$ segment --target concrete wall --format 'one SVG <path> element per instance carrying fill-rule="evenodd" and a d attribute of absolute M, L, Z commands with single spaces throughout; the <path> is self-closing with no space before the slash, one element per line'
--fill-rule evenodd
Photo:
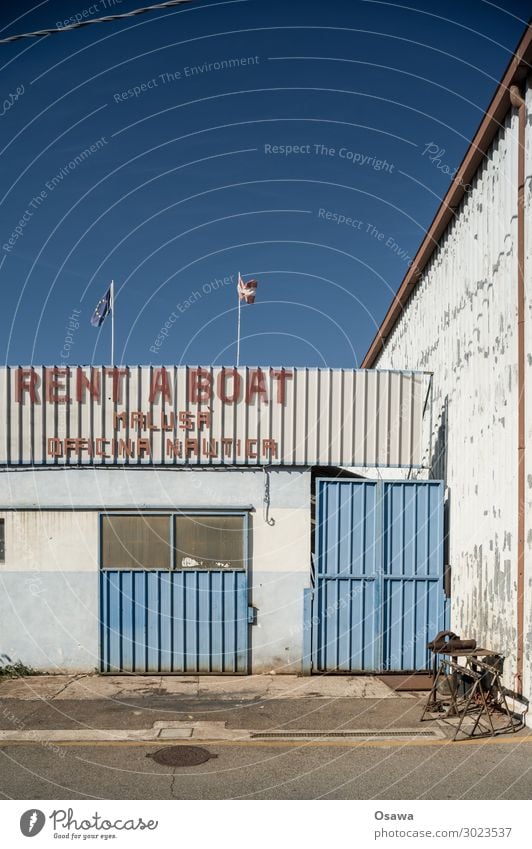
<path fill-rule="evenodd" d="M 302 610 L 303 590 L 310 582 L 310 472 L 275 470 L 270 472 L 270 525 L 263 511 L 264 477 L 262 470 L 230 470 L 59 469 L 8 471 L 0 475 L 0 516 L 5 518 L 6 560 L 0 567 L 0 654 L 40 669 L 89 671 L 98 667 L 98 508 L 220 508 L 251 507 L 252 537 L 250 563 L 251 602 L 257 609 L 257 623 L 251 627 L 252 666 L 254 672 L 268 671 L 287 672 L 299 671 L 302 652 Z"/>
<path fill-rule="evenodd" d="M 516 668 L 517 504 L 517 193 L 517 115 L 514 109 L 509 114 L 422 277 L 376 364 L 380 368 L 428 369 L 434 372 L 432 476 L 445 479 L 450 491 L 450 536 L 449 557 L 452 568 L 452 629 L 506 655 L 505 682 L 513 688 Z M 527 653 L 524 694 L 531 698 L 531 613 L 532 499 L 528 497 L 527 600 Z M 532 351 L 531 256 L 530 228 L 528 224 L 528 263 L 525 274 L 528 293 L 528 352 Z M 528 481 L 532 485 L 532 382 L 528 379 Z M 530 222 L 530 183 L 532 172 L 529 124 L 528 128 L 527 207 Z M 532 375 L 532 357 L 528 353 L 528 369 Z"/>

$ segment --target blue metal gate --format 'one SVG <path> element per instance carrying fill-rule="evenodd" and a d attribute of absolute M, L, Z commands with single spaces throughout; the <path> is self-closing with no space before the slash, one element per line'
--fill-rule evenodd
<path fill-rule="evenodd" d="M 124 570 L 119 569 L 101 571 L 101 672 L 164 673 L 220 673 L 245 674 L 248 670 L 248 600 L 247 573 L 243 571 L 214 571 Z"/>
<path fill-rule="evenodd" d="M 316 530 L 316 570 L 312 609 L 312 671 L 335 672 L 415 670 L 430 668 L 426 642 L 445 626 L 445 599 L 443 587 L 443 483 L 439 481 L 371 481 L 322 479 L 317 481 Z"/>

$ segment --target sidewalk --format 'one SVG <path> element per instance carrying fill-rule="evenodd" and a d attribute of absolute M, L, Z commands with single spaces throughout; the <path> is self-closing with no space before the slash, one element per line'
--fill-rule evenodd
<path fill-rule="evenodd" d="M 125 697 L 170 696 L 195 699 L 216 697 L 223 700 L 327 698 L 404 698 L 406 694 L 398 694 L 377 678 L 370 676 L 323 676 L 299 677 L 294 675 L 202 676 L 195 675 L 187 676 L 160 675 L 156 676 L 79 674 L 81 675 L 46 675 L 0 680 L 0 699 L 45 700 L 121 699 Z"/>
<path fill-rule="evenodd" d="M 0 745 L 38 744 L 52 746 L 61 743 L 144 743 L 164 741 L 208 741 L 261 743 L 299 739 L 329 741 L 372 740 L 376 745 L 411 740 L 424 744 L 440 744 L 453 734 L 452 726 L 438 721 L 420 723 L 426 692 L 396 692 L 375 676 L 323 676 L 301 677 L 289 675 L 217 676 L 102 676 L 95 674 L 30 676 L 16 679 L 0 679 Z"/>
<path fill-rule="evenodd" d="M 76 676 L 46 675 L 0 681 L 0 743 L 27 742 L 136 740 L 140 741 L 192 739 L 243 740 L 265 733 L 317 732 L 321 737 L 330 731 L 335 737 L 347 731 L 357 735 L 391 729 L 408 735 L 409 729 L 419 729 L 422 701 L 419 694 L 397 693 L 376 678 L 369 676 L 326 676 L 300 677 L 287 675 L 221 676 L 103 676 L 85 674 Z"/>

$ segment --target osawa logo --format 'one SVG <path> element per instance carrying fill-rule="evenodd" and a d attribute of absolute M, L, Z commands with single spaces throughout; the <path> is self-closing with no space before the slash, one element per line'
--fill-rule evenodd
<path fill-rule="evenodd" d="M 33 837 L 40 833 L 40 832 L 44 826 L 46 819 L 45 815 L 41 810 L 35 809 L 30 809 L 23 813 L 20 819 L 20 828 L 23 835 L 27 837 Z"/>

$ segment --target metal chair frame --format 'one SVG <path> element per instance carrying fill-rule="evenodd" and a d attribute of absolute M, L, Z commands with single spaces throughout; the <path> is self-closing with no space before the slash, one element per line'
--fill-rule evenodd
<path fill-rule="evenodd" d="M 516 732 L 521 726 L 520 722 L 516 724 L 509 710 L 504 688 L 500 679 L 500 673 L 497 668 L 473 655 L 466 657 L 466 665 L 461 665 L 454 659 L 442 657 L 421 717 L 422 722 L 429 713 L 443 712 L 443 721 L 449 724 L 448 719 L 453 716 L 460 718 L 452 740 L 456 740 L 460 732 L 467 738 L 486 736 L 494 736 L 509 731 Z M 507 718 L 507 724 L 501 727 L 495 727 L 492 717 L 497 712 L 502 712 Z M 465 731 L 461 728 L 467 715 L 475 717 L 471 731 Z M 494 691 L 495 697 L 490 695 L 483 686 L 486 674 L 493 676 L 489 691 Z M 438 691 L 438 684 L 445 679 L 449 688 L 449 693 L 443 696 Z M 465 693 L 460 696 L 457 681 L 471 681 Z"/>

